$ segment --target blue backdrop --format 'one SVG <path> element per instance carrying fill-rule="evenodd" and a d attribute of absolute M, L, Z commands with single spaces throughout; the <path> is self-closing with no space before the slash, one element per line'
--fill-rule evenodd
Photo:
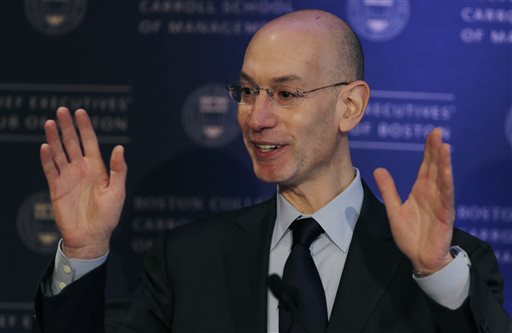
<path fill-rule="evenodd" d="M 457 225 L 492 244 L 506 282 L 506 308 L 512 313 L 512 5 L 508 0 L 451 1 L 363 0 L 343 1 L 229 0 L 71 0 L 65 1 L 5 0 L 0 2 L 0 150 L 2 158 L 0 188 L 0 259 L 4 268 L 0 281 L 0 332 L 27 332 L 30 328 L 32 295 L 38 278 L 53 255 L 59 237 L 54 225 L 45 179 L 40 168 L 38 153 L 44 120 L 53 116 L 57 106 L 84 107 L 91 113 L 106 157 L 115 144 L 125 144 L 129 166 L 127 202 L 120 226 L 114 236 L 107 293 L 114 295 L 136 284 L 143 254 L 158 233 L 204 215 L 237 208 L 260 201 L 272 194 L 274 186 L 262 184 L 253 175 L 235 119 L 235 105 L 226 97 L 224 85 L 238 77 L 245 47 L 253 32 L 271 18 L 299 8 L 324 8 L 347 20 L 361 37 L 366 57 L 366 78 L 372 89 L 372 98 L 363 122 L 351 133 L 353 160 L 372 189 L 377 190 L 370 173 L 377 167 L 386 166 L 395 177 L 402 196 L 406 196 L 416 176 L 426 135 L 435 125 L 443 128 L 446 141 L 452 144 L 456 193 Z"/>

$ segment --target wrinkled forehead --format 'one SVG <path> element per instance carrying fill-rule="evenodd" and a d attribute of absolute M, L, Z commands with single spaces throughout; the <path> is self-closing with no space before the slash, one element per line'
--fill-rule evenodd
<path fill-rule="evenodd" d="M 253 38 L 247 47 L 242 68 L 243 76 L 252 78 L 259 85 L 277 83 L 272 81 L 288 78 L 293 82 L 314 84 L 320 82 L 323 76 L 328 75 L 334 65 L 334 54 L 333 47 L 326 33 L 321 29 L 297 23 L 293 23 L 276 25 L 260 30 Z"/>

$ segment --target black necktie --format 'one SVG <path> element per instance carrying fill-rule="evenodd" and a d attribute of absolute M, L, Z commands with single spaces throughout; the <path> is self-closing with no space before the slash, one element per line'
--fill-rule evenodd
<path fill-rule="evenodd" d="M 295 220 L 290 227 L 293 234 L 293 245 L 289 256 L 285 264 L 282 278 L 283 282 L 290 291 L 292 300 L 295 305 L 297 313 L 295 314 L 284 304 L 280 304 L 279 309 L 279 333 L 322 333 L 326 331 L 328 321 L 325 294 L 320 277 L 309 250 L 310 245 L 318 236 L 324 232 L 320 225 L 312 218 L 304 218 L 306 219 Z"/>

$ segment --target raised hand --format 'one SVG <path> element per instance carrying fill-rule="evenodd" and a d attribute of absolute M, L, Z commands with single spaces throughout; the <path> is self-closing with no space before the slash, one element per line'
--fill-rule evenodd
<path fill-rule="evenodd" d="M 65 255 L 71 258 L 90 259 L 100 257 L 108 251 L 111 234 L 118 224 L 125 197 L 125 183 L 127 168 L 124 157 L 124 147 L 116 146 L 112 151 L 110 163 L 110 172 L 108 174 L 100 153 L 98 142 L 89 117 L 85 110 L 79 108 L 75 113 L 75 118 L 77 123 L 82 144 L 81 146 L 77 132 L 73 124 L 72 116 L 67 108 L 61 107 L 57 111 L 57 119 L 61 129 L 62 137 L 59 136 L 56 121 L 48 120 L 45 124 L 45 132 L 47 143 L 42 144 L 40 151 L 42 166 L 49 186 L 53 210 L 56 222 L 63 238 L 62 249 Z"/>
<path fill-rule="evenodd" d="M 455 216 L 453 179 L 449 145 L 442 142 L 442 134 L 440 129 L 436 128 L 428 135 L 425 146 L 424 157 L 418 175 L 408 199 L 403 204 L 398 194 L 392 177 L 386 169 L 379 168 L 374 171 L 374 177 L 384 201 L 394 240 L 399 248 L 411 261 L 416 271 L 428 273 L 438 271 L 449 263 L 452 259 L 449 250 L 452 237 Z"/>

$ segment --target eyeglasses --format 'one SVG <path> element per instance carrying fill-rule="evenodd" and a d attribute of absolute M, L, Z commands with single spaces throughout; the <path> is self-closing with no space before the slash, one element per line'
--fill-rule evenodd
<path fill-rule="evenodd" d="M 310 93 L 327 88 L 350 84 L 351 82 L 344 81 L 306 91 L 302 91 L 298 89 L 281 85 L 277 85 L 271 88 L 252 87 L 247 84 L 237 82 L 231 84 L 226 87 L 231 98 L 240 104 L 253 105 L 255 104 L 257 97 L 261 91 L 266 91 L 267 95 L 271 98 L 271 100 L 281 107 L 286 108 L 291 108 L 296 100 L 305 96 Z"/>

